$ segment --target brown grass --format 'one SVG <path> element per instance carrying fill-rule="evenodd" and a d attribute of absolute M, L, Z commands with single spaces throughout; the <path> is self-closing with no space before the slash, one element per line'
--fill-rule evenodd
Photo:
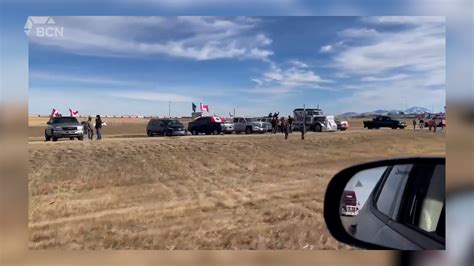
<path fill-rule="evenodd" d="M 338 249 L 346 247 L 332 238 L 327 230 L 322 216 L 324 192 L 328 181 L 338 170 L 359 162 L 390 157 L 416 155 L 445 155 L 445 134 L 407 130 L 365 130 L 355 127 L 345 132 L 308 134 L 303 142 L 296 133 L 285 142 L 281 134 L 183 137 L 179 138 L 106 138 L 101 141 L 62 141 L 55 143 L 32 141 L 29 146 L 30 161 L 29 184 L 30 199 L 29 210 L 30 248 L 37 249 L 53 248 L 66 249 Z M 114 134 L 121 135 L 118 125 Z"/>

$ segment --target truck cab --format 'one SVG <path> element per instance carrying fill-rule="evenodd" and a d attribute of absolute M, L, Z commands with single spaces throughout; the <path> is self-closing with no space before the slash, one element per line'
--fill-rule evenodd
<path fill-rule="evenodd" d="M 324 115 L 322 109 L 316 108 L 298 108 L 293 111 L 294 120 L 293 125 L 295 130 L 301 130 L 302 127 L 305 126 L 306 130 L 309 130 L 317 132 L 328 131 L 337 131 L 337 125 L 335 121 L 334 116 L 330 116 Z"/>

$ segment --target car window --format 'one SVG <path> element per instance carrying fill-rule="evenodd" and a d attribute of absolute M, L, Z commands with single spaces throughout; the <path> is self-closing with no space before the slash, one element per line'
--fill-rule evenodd
<path fill-rule="evenodd" d="M 419 214 L 420 218 L 417 225 L 419 228 L 424 230 L 428 232 L 435 232 L 444 206 L 445 188 L 444 184 L 445 176 L 445 166 L 443 165 L 436 166 L 431 179 L 426 196 L 422 201 L 422 205 L 420 209 Z"/>
<path fill-rule="evenodd" d="M 425 232 L 436 235 L 442 238 L 445 237 L 445 178 L 445 165 L 420 165 L 414 171 L 413 180 L 410 180 L 405 193 L 404 206 L 399 222 L 406 225 L 413 227 Z"/>
<path fill-rule="evenodd" d="M 54 118 L 52 122 L 53 124 L 68 123 L 79 123 L 77 119 L 73 117 L 61 117 L 57 118 Z"/>
<path fill-rule="evenodd" d="M 239 123 L 245 123 L 245 122 L 244 118 L 239 118 Z"/>
<path fill-rule="evenodd" d="M 412 164 L 407 164 L 405 165 L 397 165 L 393 166 L 384 183 L 381 190 L 376 202 L 377 209 L 389 217 L 396 220 L 404 190 L 409 176 L 412 168 Z"/>

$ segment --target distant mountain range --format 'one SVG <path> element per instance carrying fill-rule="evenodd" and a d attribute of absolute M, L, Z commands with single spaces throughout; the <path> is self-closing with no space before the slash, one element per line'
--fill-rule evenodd
<path fill-rule="evenodd" d="M 339 117 L 343 117 L 364 116 L 380 115 L 397 114 L 419 114 L 432 112 L 428 109 L 423 107 L 412 107 L 405 110 L 406 111 L 398 110 L 385 110 L 381 109 L 369 112 L 355 113 L 357 112 L 348 112 L 338 115 Z"/>

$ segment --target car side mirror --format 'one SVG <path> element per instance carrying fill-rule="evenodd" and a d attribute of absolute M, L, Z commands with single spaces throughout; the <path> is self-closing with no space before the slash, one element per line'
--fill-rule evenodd
<path fill-rule="evenodd" d="M 356 247 L 371 249 L 427 250 L 445 249 L 445 158 L 402 158 L 365 163 L 347 168 L 341 171 L 332 178 L 327 187 L 324 202 L 324 218 L 329 231 L 337 240 Z"/>

